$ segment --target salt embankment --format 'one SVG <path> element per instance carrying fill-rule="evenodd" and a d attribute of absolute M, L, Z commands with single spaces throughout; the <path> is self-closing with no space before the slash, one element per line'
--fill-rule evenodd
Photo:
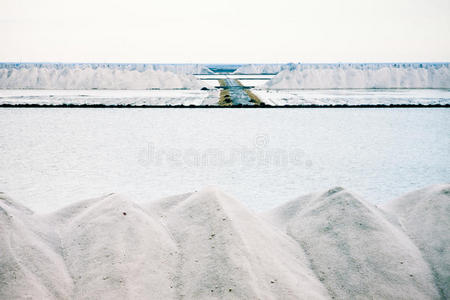
<path fill-rule="evenodd" d="M 292 68 L 295 64 L 246 64 L 241 66 L 232 73 L 237 74 L 274 74 L 278 73 L 283 70 Z"/>
<path fill-rule="evenodd" d="M 158 89 L 199 89 L 208 85 L 193 76 L 192 73 L 203 70 L 204 66 L 196 65 L 114 65 L 102 64 L 98 65 L 82 64 L 61 65 L 45 64 L 40 65 L 38 64 L 22 65 L 4 64 L 0 66 L 0 89 L 66 89 L 77 90 L 100 89 L 123 90 Z"/>
<path fill-rule="evenodd" d="M 434 64 L 400 64 L 300 64 L 288 69 L 284 69 L 264 85 L 263 87 L 271 89 L 346 89 L 363 88 L 367 89 L 378 88 L 450 88 L 450 66 L 448 63 Z"/>

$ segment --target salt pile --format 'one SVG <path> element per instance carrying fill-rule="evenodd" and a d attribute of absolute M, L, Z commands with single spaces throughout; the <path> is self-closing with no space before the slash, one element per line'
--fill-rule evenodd
<path fill-rule="evenodd" d="M 42 68 L 59 70 L 68 68 L 71 69 L 103 69 L 120 70 L 137 71 L 141 72 L 149 70 L 170 72 L 180 74 L 215 74 L 207 66 L 200 64 L 146 64 L 141 63 L 137 64 L 129 63 L 0 63 L 0 69 L 23 69 Z"/>
<path fill-rule="evenodd" d="M 410 193 L 394 201 L 387 203 L 384 207 L 385 210 L 397 216 L 399 224 L 408 235 L 420 249 L 424 258 L 427 260 L 430 265 L 442 298 L 450 298 L 450 237 L 449 233 L 450 227 L 450 185 L 436 185 L 419 191 Z"/>
<path fill-rule="evenodd" d="M 266 88 L 275 89 L 334 89 L 357 88 L 450 88 L 450 66 L 447 62 L 446 64 L 333 64 L 318 64 L 304 65 L 300 64 L 287 70 L 283 70 L 264 85 Z"/>
<path fill-rule="evenodd" d="M 323 193 L 305 196 L 288 203 L 268 213 L 266 217 L 300 244 L 308 255 L 312 268 L 327 288 L 332 296 L 338 299 L 354 299 L 364 295 L 369 298 L 382 299 L 432 299 L 438 297 L 436 287 L 429 267 L 418 248 L 399 227 L 395 226 L 385 217 L 381 211 L 350 193 L 340 188 L 336 188 Z"/>
<path fill-rule="evenodd" d="M 3 194 L 0 195 L 0 299 L 66 299 L 71 296 L 73 288 L 73 281 L 67 269 L 57 235 L 49 234 L 51 230 L 47 222 L 43 222 L 28 209 L 17 204 Z"/>
<path fill-rule="evenodd" d="M 179 295 L 184 295 L 194 299 L 205 298 L 209 299 L 214 298 L 221 299 L 228 297 L 239 299 L 272 299 L 276 298 L 291 299 L 298 297 L 308 299 L 328 298 L 326 290 L 308 267 L 308 262 L 302 251 L 294 241 L 248 211 L 242 204 L 214 189 L 207 189 L 197 193 L 168 199 L 150 206 L 149 211 L 156 211 L 168 229 L 179 248 L 180 254 L 176 284 Z"/>
<path fill-rule="evenodd" d="M 123 66 L 107 65 L 54 65 L 44 64 L 42 65 L 4 65 L 0 70 L 0 89 L 70 89 L 74 90 L 99 89 L 123 90 L 156 89 L 199 89 L 208 85 L 189 74 L 196 70 L 200 71 L 201 68 L 188 65 L 162 65 L 136 66 L 132 67 L 127 65 Z"/>
<path fill-rule="evenodd" d="M 296 65 L 290 64 L 245 64 L 247 65 L 243 65 L 233 72 L 235 74 L 274 74 L 278 73 L 283 70 L 292 68 L 292 67 Z"/>
<path fill-rule="evenodd" d="M 37 299 L 179 299 L 330 299 L 334 298 L 387 299 L 436 299 L 449 297 L 448 276 L 450 184 L 432 187 L 409 194 L 388 204 L 383 211 L 347 191 L 340 188 L 301 197 L 260 215 L 251 213 L 243 205 L 214 188 L 209 188 L 199 192 L 175 196 L 142 205 L 138 205 L 114 194 L 77 203 L 49 215 L 37 215 L 0 193 L 0 299 L 30 298 Z"/>

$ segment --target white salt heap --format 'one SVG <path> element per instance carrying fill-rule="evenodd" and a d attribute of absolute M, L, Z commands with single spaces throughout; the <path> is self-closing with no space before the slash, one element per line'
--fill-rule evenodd
<path fill-rule="evenodd" d="M 272 211 L 267 214 L 268 219 L 284 231 L 301 245 L 310 259 L 311 267 L 329 291 L 331 295 L 338 299 L 354 299 L 364 295 L 370 298 L 379 299 L 433 299 L 439 297 L 437 292 L 430 268 L 424 260 L 420 251 L 401 229 L 388 221 L 381 211 L 341 188 L 335 188 L 324 193 L 305 196 L 288 203 Z"/>
<path fill-rule="evenodd" d="M 0 299 L 67 299 L 72 295 L 73 281 L 67 269 L 59 238 L 54 234 L 49 234 L 51 228 L 49 228 L 50 222 L 43 222 L 30 211 L 14 202 L 1 193 L 0 198 Z"/>
<path fill-rule="evenodd" d="M 308 262 L 301 248 L 291 239 L 248 211 L 242 204 L 214 189 L 207 189 L 193 194 L 164 200 L 149 207 L 149 211 L 157 212 L 168 229 L 179 248 L 180 254 L 175 283 L 178 295 L 185 295 L 189 298 L 222 299 L 226 297 L 241 299 L 293 299 L 297 297 L 308 299 L 316 299 L 327 298 L 327 291 L 320 283 L 308 266 Z"/>
<path fill-rule="evenodd" d="M 124 68 L 79 66 L 62 66 L 59 68 L 45 65 L 43 66 L 33 66 L 17 68 L 9 67 L 0 68 L 0 89 L 62 89 L 77 90 L 100 89 L 123 90 L 160 89 L 199 89 L 208 85 L 197 79 L 192 75 L 185 73 L 183 67 L 179 70 L 175 68 L 149 68 L 141 70 Z"/>
<path fill-rule="evenodd" d="M 450 66 L 448 63 L 424 64 L 415 63 L 415 64 L 318 64 L 305 65 L 301 64 L 293 67 L 283 70 L 264 85 L 265 88 L 276 89 L 350 89 L 395 88 L 450 88 Z"/>
<path fill-rule="evenodd" d="M 410 193 L 385 205 L 385 210 L 399 217 L 398 221 L 401 227 L 420 249 L 424 258 L 430 265 L 442 298 L 450 298 L 450 204 L 450 185 L 443 184 L 434 186 L 415 192 Z"/>
<path fill-rule="evenodd" d="M 278 73 L 283 70 L 288 69 L 294 66 L 296 66 L 292 64 L 245 64 L 247 65 L 243 65 L 233 72 L 235 74 L 274 74 Z"/>
<path fill-rule="evenodd" d="M 386 205 L 386 212 L 369 204 L 341 188 L 335 188 L 325 192 L 301 197 L 261 215 L 252 214 L 243 205 L 214 188 L 209 188 L 199 192 L 171 197 L 140 206 L 113 194 L 99 198 L 80 202 L 48 215 L 37 215 L 0 193 L 0 299 L 203 299 L 445 299 L 449 297 L 450 209 L 450 184 L 435 186 L 409 194 Z"/>

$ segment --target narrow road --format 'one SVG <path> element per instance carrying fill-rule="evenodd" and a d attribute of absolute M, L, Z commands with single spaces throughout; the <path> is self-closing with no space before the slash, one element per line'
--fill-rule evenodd
<path fill-rule="evenodd" d="M 226 79 L 225 80 L 226 86 L 229 92 L 231 100 L 233 105 L 238 105 L 255 106 L 254 102 L 252 102 L 250 98 L 241 85 L 239 85 L 237 81 L 233 79 L 228 78 Z"/>

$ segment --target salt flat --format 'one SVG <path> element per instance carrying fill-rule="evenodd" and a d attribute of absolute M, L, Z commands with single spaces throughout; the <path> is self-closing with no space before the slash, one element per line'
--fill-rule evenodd
<path fill-rule="evenodd" d="M 148 105 L 152 106 L 195 105 L 213 105 L 217 104 L 219 93 L 216 89 L 208 90 L 193 89 L 195 90 L 177 89 L 132 90 L 47 90 L 29 89 L 19 90 L 15 89 L 5 90 L 0 90 L 0 104 L 11 104 L 60 105 L 68 104 L 75 105 L 104 105 L 108 106 L 125 105 L 137 106 Z M 209 87 L 210 82 L 204 84 Z"/>
<path fill-rule="evenodd" d="M 284 106 L 295 105 L 315 105 L 319 106 L 334 105 L 390 105 L 394 104 L 407 105 L 434 105 L 432 104 L 446 105 L 450 105 L 450 90 L 446 89 L 308 89 L 305 90 L 297 89 L 275 90 L 265 89 L 261 86 L 257 86 L 253 91 L 258 97 L 268 105 Z"/>

